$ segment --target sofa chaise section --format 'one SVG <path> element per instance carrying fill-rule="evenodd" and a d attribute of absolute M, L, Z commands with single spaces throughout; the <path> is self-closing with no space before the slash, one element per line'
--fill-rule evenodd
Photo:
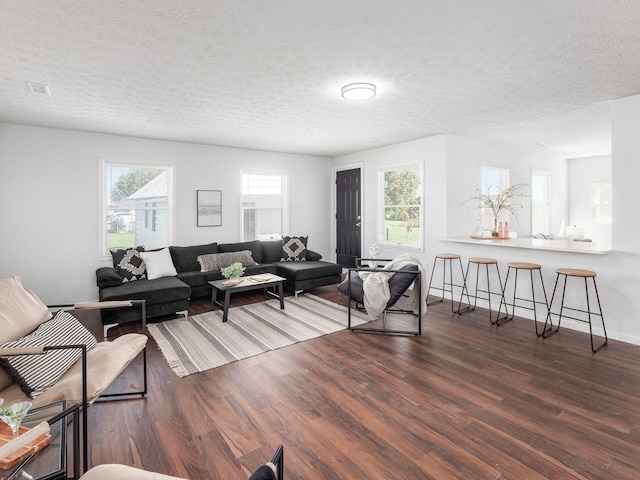
<path fill-rule="evenodd" d="M 99 288 L 99 301 L 128 300 L 146 300 L 146 314 L 149 318 L 172 314 L 188 310 L 191 293 L 191 288 L 187 284 L 175 277 L 164 277 L 152 280 L 140 280 L 122 283 L 117 285 Z M 103 309 L 102 314 L 102 324 L 125 323 L 141 320 L 141 312 L 137 309 Z M 112 267 L 101 267 L 96 273 L 99 286 L 101 278 L 111 274 Z"/>
<path fill-rule="evenodd" d="M 313 261 L 295 262 L 279 262 L 276 266 L 276 270 L 277 274 L 287 279 L 284 283 L 285 288 L 295 294 L 305 291 L 328 285 L 341 283 L 342 266 L 328 262 L 317 260 Z"/>
<path fill-rule="evenodd" d="M 264 262 L 273 262 L 276 270 L 275 273 L 285 278 L 284 287 L 288 290 L 296 295 L 302 291 L 309 290 L 323 286 L 341 283 L 342 266 L 334 263 L 323 261 L 321 255 L 311 250 L 306 250 L 305 261 L 282 261 L 282 240 L 276 241 L 262 241 L 262 257 Z"/>

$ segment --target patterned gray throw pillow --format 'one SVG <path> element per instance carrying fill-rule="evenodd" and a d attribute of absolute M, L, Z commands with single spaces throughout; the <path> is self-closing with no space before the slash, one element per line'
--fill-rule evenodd
<path fill-rule="evenodd" d="M 252 266 L 258 264 L 253 259 L 251 251 L 247 250 L 242 251 L 218 253 L 197 256 L 198 262 L 201 267 L 201 272 L 218 271 L 229 266 L 234 263 L 239 262 L 244 266 Z"/>
<path fill-rule="evenodd" d="M 142 258 L 139 253 L 146 250 L 144 246 L 138 246 L 134 248 L 112 250 L 111 253 L 113 260 L 113 265 L 115 269 L 122 278 L 124 282 L 128 282 L 146 278 L 146 267 Z"/>
<path fill-rule="evenodd" d="M 283 236 L 282 254 L 281 261 L 306 261 L 307 249 L 307 241 L 308 237 L 304 236 L 298 237 Z"/>

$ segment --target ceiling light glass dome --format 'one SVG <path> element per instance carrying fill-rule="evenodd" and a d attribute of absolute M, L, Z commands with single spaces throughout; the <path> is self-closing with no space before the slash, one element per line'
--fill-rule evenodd
<path fill-rule="evenodd" d="M 342 97 L 348 100 L 366 100 L 372 98 L 376 95 L 376 86 L 370 83 L 358 82 L 360 83 L 353 83 L 343 86 L 341 90 L 342 92 Z"/>

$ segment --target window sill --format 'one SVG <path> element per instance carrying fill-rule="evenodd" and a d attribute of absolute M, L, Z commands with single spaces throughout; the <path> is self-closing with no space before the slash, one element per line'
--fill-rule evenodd
<path fill-rule="evenodd" d="M 424 252 L 423 248 L 419 246 L 410 245 L 406 244 L 392 243 L 386 243 L 382 242 L 377 244 L 384 248 L 407 251 L 416 252 Z"/>

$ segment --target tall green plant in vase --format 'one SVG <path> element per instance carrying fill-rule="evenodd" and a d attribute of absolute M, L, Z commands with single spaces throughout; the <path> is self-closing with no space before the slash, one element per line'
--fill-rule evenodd
<path fill-rule="evenodd" d="M 496 238 L 499 235 L 498 228 L 498 222 L 502 220 L 506 212 L 513 214 L 517 221 L 516 208 L 523 208 L 522 203 L 513 200 L 519 197 L 526 197 L 530 195 L 520 190 L 530 185 L 526 184 L 515 184 L 501 190 L 488 187 L 484 189 L 477 189 L 477 193 L 463 202 L 463 204 L 473 201 L 478 201 L 478 206 L 472 208 L 478 208 L 483 212 L 489 211 L 491 218 L 491 235 Z"/>

